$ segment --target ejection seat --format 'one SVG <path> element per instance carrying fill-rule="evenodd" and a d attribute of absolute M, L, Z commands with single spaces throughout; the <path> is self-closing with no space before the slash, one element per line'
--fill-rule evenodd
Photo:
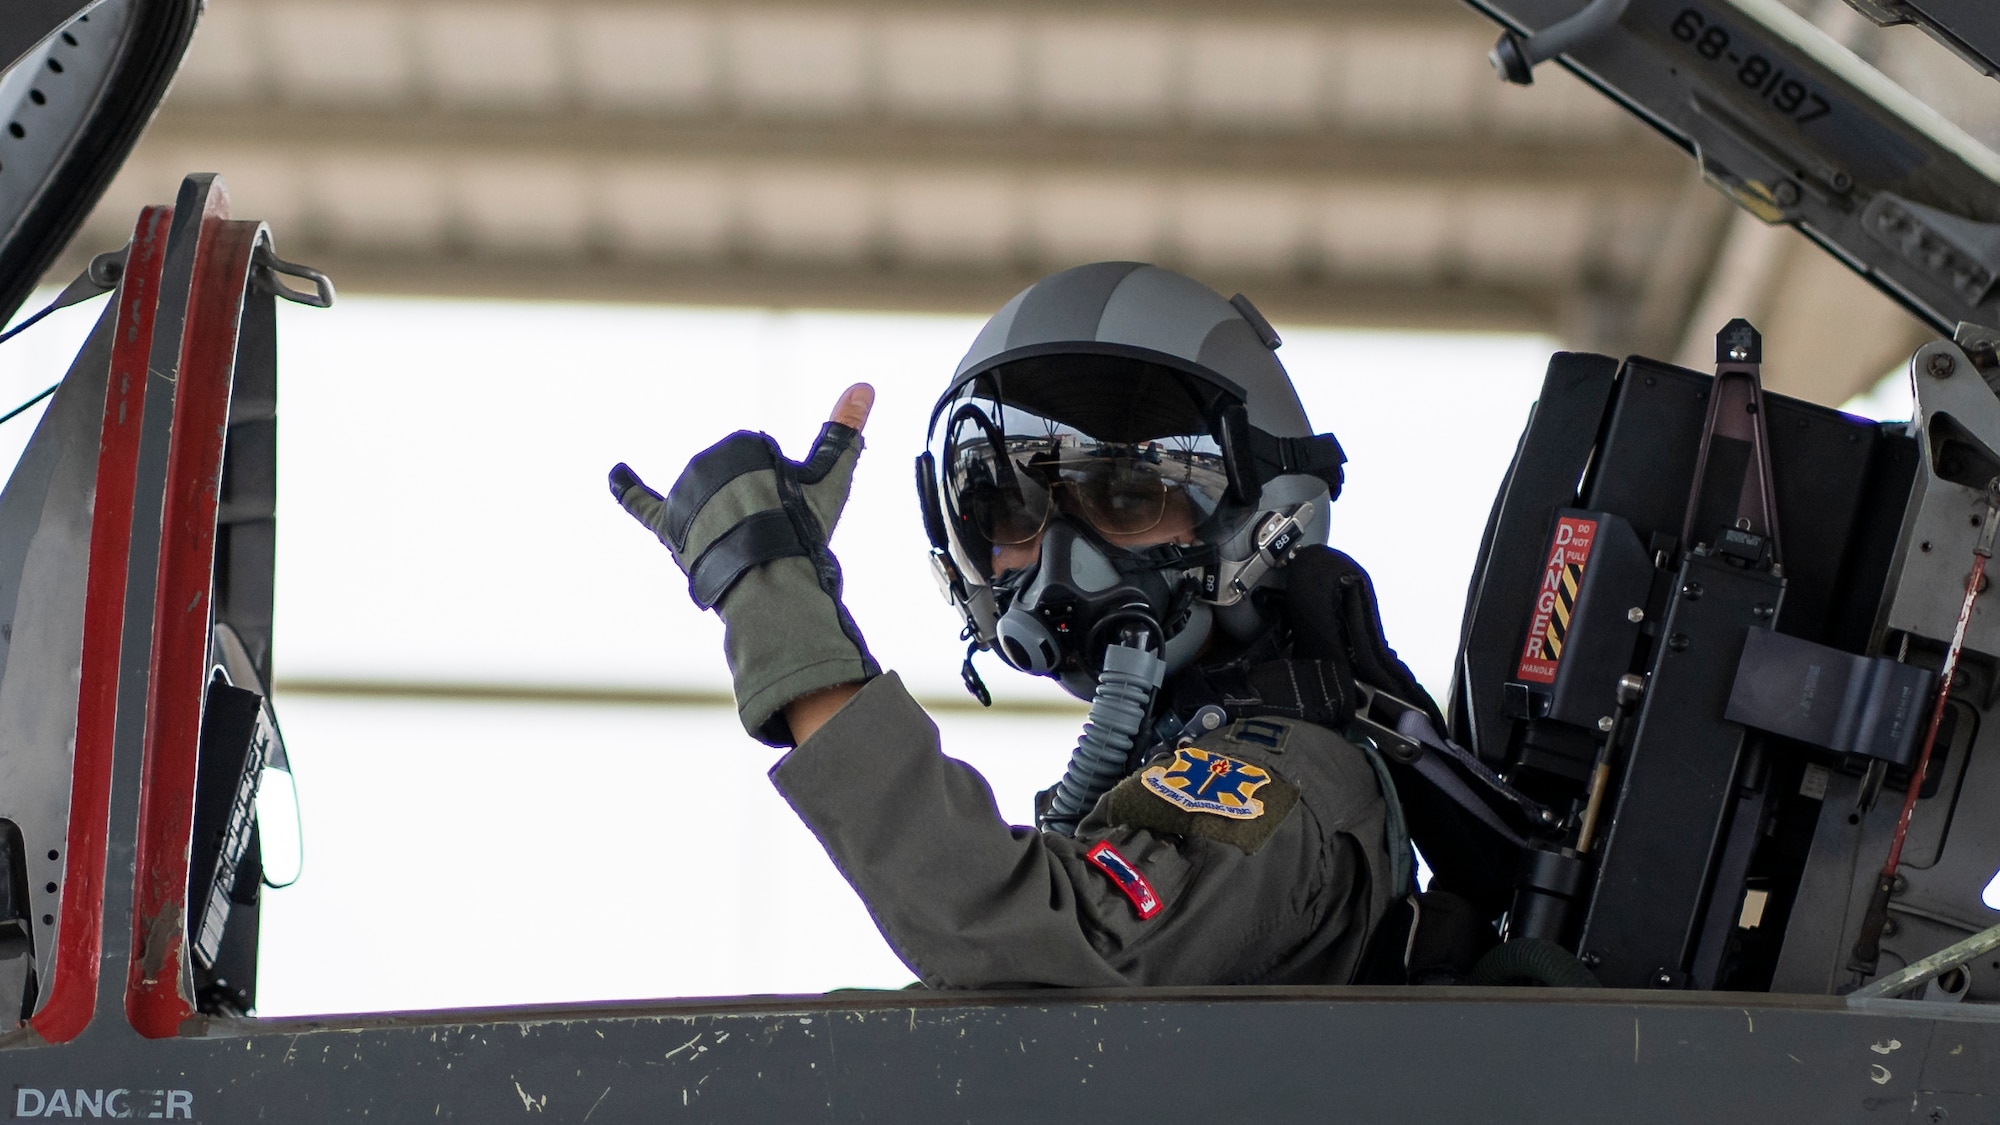
<path fill-rule="evenodd" d="M 1946 659 L 1977 550 L 1990 550 L 2000 463 L 2000 378 L 1989 335 L 1973 328 L 1926 346 L 1911 360 L 1915 421 L 1879 423 L 1760 390 L 1761 341 L 1739 320 L 1718 337 L 1718 374 L 1581 353 L 1558 353 L 1491 512 L 1468 594 L 1450 708 L 1452 738 L 1558 815 L 1516 870 L 1507 936 L 1559 944 L 1608 987 L 1840 994 L 1861 988 L 2000 922 L 2000 824 L 1984 813 L 2000 805 L 2000 727 L 1987 722 L 2000 695 L 2000 604 L 1988 596 L 1974 601 L 1961 660 L 1926 772 L 1921 761 L 1936 672 Z M 2000 1000 L 2000 960 L 1964 954 L 1911 985 L 1947 999 Z M 1914 775 L 1921 777 L 1888 894 L 1876 893 Z"/>

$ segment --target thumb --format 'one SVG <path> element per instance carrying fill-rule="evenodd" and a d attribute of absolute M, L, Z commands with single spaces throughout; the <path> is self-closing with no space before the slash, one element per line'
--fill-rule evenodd
<path fill-rule="evenodd" d="M 649 486 L 625 463 L 620 462 L 609 472 L 609 483 L 613 496 L 628 513 L 654 533 L 671 549 L 676 549 L 665 534 L 664 516 L 666 505 L 664 498 Z"/>
<path fill-rule="evenodd" d="M 658 494 L 652 491 L 625 462 L 620 462 L 611 469 L 608 475 L 608 481 L 613 497 L 622 503 L 629 492 L 636 487 L 652 494 L 655 499 L 659 499 Z"/>
<path fill-rule="evenodd" d="M 847 426 L 858 433 L 863 430 L 875 400 L 875 389 L 868 383 L 857 383 L 846 389 L 836 403 L 830 416 L 830 421 Z"/>

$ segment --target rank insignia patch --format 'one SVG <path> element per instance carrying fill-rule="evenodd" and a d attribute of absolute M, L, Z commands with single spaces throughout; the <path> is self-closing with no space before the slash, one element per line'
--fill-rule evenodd
<path fill-rule="evenodd" d="M 1085 856 L 1086 860 L 1110 877 L 1132 903 L 1140 920 L 1148 920 L 1161 911 L 1162 905 L 1146 877 L 1107 842 L 1099 841 Z"/>
<path fill-rule="evenodd" d="M 1184 810 L 1215 815 L 1237 820 L 1256 819 L 1264 813 L 1264 803 L 1252 797 L 1256 790 L 1271 781 L 1271 775 L 1264 769 L 1230 757 L 1190 746 L 1178 749 L 1170 763 L 1150 767 L 1141 774 L 1142 784 L 1155 795 Z"/>

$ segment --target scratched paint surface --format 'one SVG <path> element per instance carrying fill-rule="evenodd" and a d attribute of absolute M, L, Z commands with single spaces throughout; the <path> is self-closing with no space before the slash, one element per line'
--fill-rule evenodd
<path fill-rule="evenodd" d="M 967 998 L 916 993 L 856 993 L 596 1014 L 578 1009 L 519 1021 L 466 1022 L 466 1016 L 383 1019 L 359 1025 L 275 1021 L 248 1034 L 145 1044 L 120 1040 L 0 1053 L 8 1082 L 43 1089 L 119 1085 L 192 1090 L 193 1121 L 248 1122 L 282 1104 L 291 1120 L 628 1121 L 897 1121 L 1117 1119 L 1144 1104 L 1150 1119 L 1200 1121 L 1319 1116 L 1336 1104 L 1348 1120 L 1525 1119 L 1546 1113 L 1550 1090 L 1579 1091 L 1579 1110 L 1600 1109 L 1630 1121 L 1841 1121 L 2000 1096 L 2000 1069 L 1975 1064 L 2000 1056 L 2000 1022 L 1947 1023 L 1844 1011 L 1831 1001 L 1664 1002 L 1651 993 L 1505 1001 L 1471 990 L 1418 999 L 1403 991 L 1325 990 L 1215 990 L 1193 996 L 1150 990 L 1110 996 L 1043 994 Z"/>

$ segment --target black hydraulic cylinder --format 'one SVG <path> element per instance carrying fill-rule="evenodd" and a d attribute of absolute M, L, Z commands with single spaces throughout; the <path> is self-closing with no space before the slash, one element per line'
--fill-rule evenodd
<path fill-rule="evenodd" d="M 1525 853 L 1513 903 L 1507 918 L 1506 936 L 1509 941 L 1533 938 L 1564 945 L 1576 903 L 1586 884 L 1587 869 L 1583 860 L 1568 850 L 1533 849 Z"/>

